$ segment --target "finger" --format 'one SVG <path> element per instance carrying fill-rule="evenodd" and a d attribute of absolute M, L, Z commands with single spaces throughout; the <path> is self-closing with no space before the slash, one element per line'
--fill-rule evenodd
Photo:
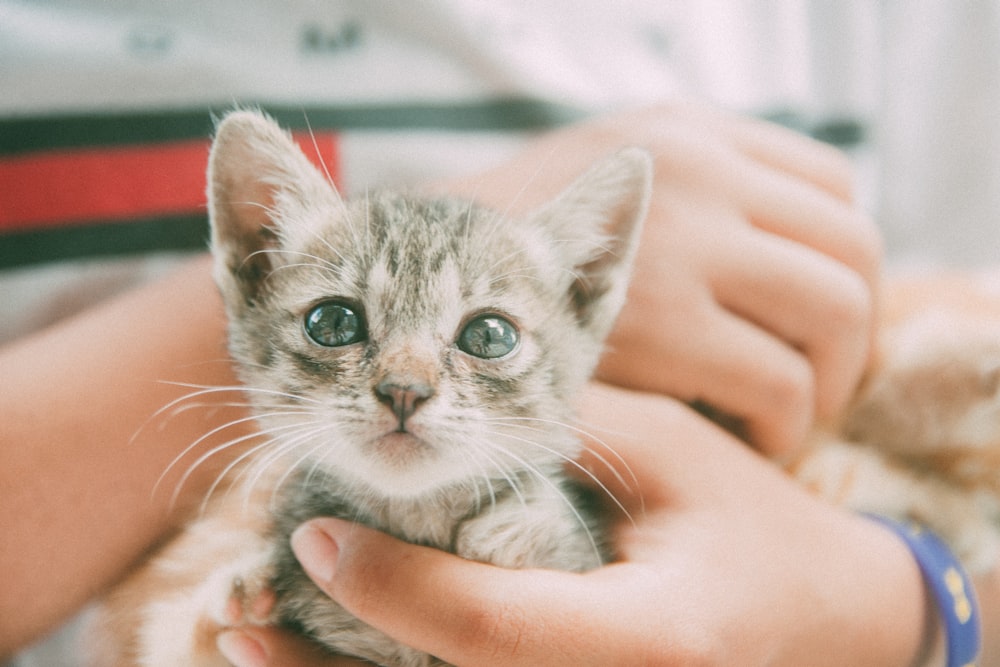
<path fill-rule="evenodd" d="M 777 170 L 805 180 L 843 201 L 849 202 L 853 200 L 854 177 L 850 161 L 842 151 L 800 133 L 774 123 L 699 104 L 674 103 L 665 111 L 658 109 L 653 111 L 673 120 L 681 116 L 693 127 L 698 127 L 725 138 L 748 158 Z"/>
<path fill-rule="evenodd" d="M 316 519 L 301 526 L 293 536 L 293 550 L 317 585 L 353 614 L 403 643 L 441 658 L 451 664 L 484 666 L 551 664 L 551 656 L 565 653 L 576 665 L 601 664 L 602 652 L 592 642 L 578 640 L 587 631 L 598 637 L 598 628 L 587 628 L 588 619 L 577 617 L 576 611 L 594 603 L 577 594 L 582 576 L 561 572 L 530 570 L 513 571 L 469 561 L 441 551 L 404 543 L 378 532 L 336 519 Z"/>
<path fill-rule="evenodd" d="M 756 327 L 744 319 L 720 309 L 712 326 L 702 329 L 703 335 L 696 340 L 690 338 L 677 353 L 681 359 L 694 358 L 707 349 L 713 353 L 701 357 L 695 366 L 675 368 L 677 374 L 674 380 L 692 391 L 691 399 L 706 403 L 724 414 L 738 419 L 748 440 L 770 456 L 783 457 L 801 447 L 815 415 L 815 375 L 806 357 L 771 334 Z"/>
<path fill-rule="evenodd" d="M 691 189 L 710 187 L 715 191 L 731 193 L 742 215 L 762 229 L 797 241 L 832 257 L 852 268 L 874 284 L 880 269 L 882 239 L 874 222 L 842 195 L 837 185 L 846 170 L 837 166 L 842 159 L 835 150 L 789 131 L 756 121 L 707 112 L 700 126 L 691 118 L 691 131 L 683 132 L 670 123 L 657 134 L 654 150 L 658 180 Z M 775 137 L 776 145 L 765 148 L 767 138 Z M 720 141 L 720 135 L 730 141 Z"/>
<path fill-rule="evenodd" d="M 873 299 L 868 286 L 858 274 L 824 255 L 770 234 L 744 234 L 739 242 L 718 250 L 712 288 L 720 305 L 775 335 L 803 353 L 811 363 L 815 380 L 816 412 L 820 417 L 832 417 L 840 411 L 853 393 L 868 358 L 873 312 Z"/>
<path fill-rule="evenodd" d="M 586 386 L 577 407 L 582 417 L 585 446 L 578 460 L 614 497 L 633 499 L 635 507 L 644 509 L 679 504 L 672 491 L 673 483 L 687 475 L 674 476 L 678 460 L 673 455 L 673 448 L 681 442 L 686 449 L 700 449 L 700 439 L 691 437 L 691 433 L 685 429 L 685 422 L 705 422 L 683 403 L 665 396 L 629 389 L 594 380 Z M 688 447 L 693 442 L 699 442 L 699 447 Z"/>
<path fill-rule="evenodd" d="M 277 628 L 265 627 L 250 627 L 242 629 L 232 630 L 221 633 L 217 640 L 218 647 L 223 656 L 235 667 L 357 667 L 367 664 L 354 659 L 332 656 L 319 647 L 303 638 Z"/>
<path fill-rule="evenodd" d="M 779 171 L 804 179 L 843 202 L 852 203 L 854 196 L 854 175 L 850 161 L 844 153 L 834 147 L 773 123 L 747 117 L 729 116 L 730 122 L 720 124 L 720 130 L 726 132 L 737 147 L 748 156 Z"/>
<path fill-rule="evenodd" d="M 602 360 L 598 377 L 614 383 L 619 378 L 628 378 L 627 387 L 666 394 L 688 402 L 701 401 L 728 415 L 740 419 L 751 442 L 770 455 L 784 455 L 799 447 L 812 421 L 815 407 L 814 373 L 807 356 L 772 333 L 721 307 L 711 295 L 703 294 L 697 302 L 673 309 L 655 305 L 634 304 L 644 317 L 643 326 L 636 328 L 627 348 L 610 348 Z M 680 329 L 667 319 L 683 316 L 687 325 Z M 696 337 L 689 332 L 701 332 Z"/>
<path fill-rule="evenodd" d="M 789 480 L 780 470 L 748 447 L 677 400 L 657 394 L 650 394 L 595 382 L 589 385 L 582 398 L 580 408 L 596 426 L 592 430 L 604 440 L 633 472 L 647 512 L 666 507 L 669 514 L 702 505 L 707 498 L 716 503 L 745 502 L 732 493 L 734 479 L 744 488 L 754 480 L 760 481 L 762 491 L 770 486 L 788 484 Z M 600 466 L 585 452 L 581 458 L 585 465 Z"/>
<path fill-rule="evenodd" d="M 873 286 L 876 282 L 880 270 L 882 247 L 880 234 L 873 221 L 858 209 L 783 172 L 756 168 L 746 168 L 742 177 L 733 185 L 748 217 L 755 226 L 775 235 L 793 240 L 831 257 L 855 271 Z"/>

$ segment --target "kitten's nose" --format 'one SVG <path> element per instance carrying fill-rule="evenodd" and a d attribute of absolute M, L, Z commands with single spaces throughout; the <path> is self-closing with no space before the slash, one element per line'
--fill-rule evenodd
<path fill-rule="evenodd" d="M 405 422 L 423 403 L 434 395 L 435 391 L 433 387 L 425 383 L 400 384 L 391 380 L 383 380 L 376 385 L 375 390 L 376 395 L 380 401 L 389 407 L 396 416 L 399 422 L 398 431 L 406 431 Z"/>

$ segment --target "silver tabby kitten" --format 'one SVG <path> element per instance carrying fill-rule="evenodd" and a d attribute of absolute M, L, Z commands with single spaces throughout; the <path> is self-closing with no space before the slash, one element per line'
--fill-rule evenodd
<path fill-rule="evenodd" d="M 626 150 L 593 167 L 550 204 L 520 219 L 460 201 L 382 193 L 346 202 L 281 129 L 261 114 L 239 110 L 219 125 L 208 168 L 215 276 L 229 313 L 231 350 L 266 442 L 253 450 L 234 482 L 244 491 L 226 494 L 108 600 L 102 624 L 117 636 L 102 649 L 109 664 L 171 665 L 226 665 L 214 648 L 214 635 L 232 618 L 233 606 L 273 588 L 278 602 L 269 620 L 298 628 L 338 652 L 397 667 L 438 664 L 436 660 L 399 644 L 350 616 L 310 583 L 288 548 L 289 532 L 314 516 L 338 516 L 363 523 L 404 539 L 504 566 L 585 570 L 601 564 L 604 547 L 600 531 L 563 471 L 581 447 L 571 427 L 571 402 L 589 376 L 622 303 L 651 185 L 651 160 L 640 150 Z M 140 627 L 123 630 L 122 621 L 130 616 Z"/>

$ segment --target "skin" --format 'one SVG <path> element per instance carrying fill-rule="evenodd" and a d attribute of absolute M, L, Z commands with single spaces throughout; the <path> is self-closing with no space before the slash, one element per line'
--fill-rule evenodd
<path fill-rule="evenodd" d="M 184 412 L 173 418 L 150 418 L 157 410 L 191 389 L 161 382 L 167 380 L 196 384 L 234 384 L 226 352 L 222 305 L 211 282 L 207 257 L 169 279 L 130 293 L 43 332 L 0 350 L 0 372 L 6 389 L 0 393 L 0 414 L 4 415 L 0 444 L 0 522 L 7 536 L 0 547 L 0 563 L 8 574 L 0 585 L 0 653 L 7 654 L 55 626 L 108 586 L 185 515 L 185 502 L 172 508 L 170 495 L 185 465 L 168 475 L 153 494 L 162 473 L 181 450 L 217 424 L 243 415 L 233 410 Z M 183 501 L 192 500 L 207 489 L 223 463 L 220 459 L 196 470 Z"/>
<path fill-rule="evenodd" d="M 594 159 L 624 145 L 644 145 L 655 155 L 658 183 L 629 301 L 610 342 L 611 350 L 581 408 L 589 428 L 618 451 L 638 476 L 638 489 L 617 489 L 636 521 L 619 526 L 620 562 L 589 575 L 500 571 L 325 520 L 297 532 L 294 546 L 327 591 L 356 614 L 398 637 L 459 664 L 816 664 L 816 655 L 835 664 L 909 665 L 919 654 L 925 627 L 923 588 L 908 553 L 880 528 L 808 497 L 759 455 L 673 399 L 701 399 L 742 420 L 755 447 L 779 456 L 794 450 L 814 421 L 834 415 L 854 388 L 867 357 L 880 249 L 872 224 L 849 202 L 850 178 L 844 159 L 830 149 L 768 125 L 686 107 L 671 107 L 612 117 L 557 132 L 492 172 L 441 188 L 514 209 L 529 208 L 551 195 Z M 114 581 L 185 515 L 185 505 L 200 499 L 227 459 L 210 459 L 186 480 L 179 506 L 171 506 L 170 493 L 194 458 L 188 456 L 157 484 L 164 470 L 183 449 L 217 425 L 243 416 L 237 409 L 149 416 L 192 389 L 159 381 L 225 386 L 234 382 L 225 353 L 223 314 L 204 259 L 164 282 L 151 285 L 0 351 L 0 377 L 19 390 L 0 392 L 0 521 L 9 537 L 0 548 L 0 656 L 41 636 Z M 267 628 L 243 628 L 221 640 L 235 665 L 344 665 L 351 661 L 318 657 L 300 641 Z M 213 440 L 219 442 L 245 433 L 233 427 Z M 1000 585 L 983 583 L 983 603 Z"/>

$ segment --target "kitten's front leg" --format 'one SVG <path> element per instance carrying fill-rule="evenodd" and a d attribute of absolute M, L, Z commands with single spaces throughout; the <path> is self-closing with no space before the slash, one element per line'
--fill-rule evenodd
<path fill-rule="evenodd" d="M 139 640 L 142 667 L 175 667 L 180 664 L 200 667 L 228 667 L 228 663 L 216 650 L 216 636 L 225 629 L 245 625 L 264 625 L 270 623 L 275 600 L 270 587 L 272 575 L 272 547 L 256 533 L 246 532 L 239 534 L 231 531 L 215 539 L 229 543 L 224 546 L 230 557 L 217 562 L 201 582 L 170 595 L 162 596 L 147 606 L 143 614 L 143 624 Z M 165 559 L 157 564 L 161 571 L 169 571 L 178 563 Z"/>
<path fill-rule="evenodd" d="M 198 667 L 229 667 L 216 648 L 216 637 L 223 629 L 242 624 L 261 624 L 269 621 L 272 543 L 264 537 L 261 526 L 214 516 L 195 522 L 133 573 L 101 603 L 87 633 L 87 663 L 93 667 L 176 667 L 180 665 Z"/>
<path fill-rule="evenodd" d="M 179 665 L 202 667 L 228 667 L 229 663 L 217 652 L 216 638 L 220 632 L 231 627 L 269 624 L 275 596 L 270 589 L 271 570 L 269 566 L 270 550 L 246 554 L 213 570 L 201 584 L 160 598 L 147 605 L 143 612 L 143 622 L 139 637 L 141 667 L 175 667 Z"/>
<path fill-rule="evenodd" d="M 606 560 L 604 536 L 591 512 L 579 502 L 577 490 L 569 483 L 556 478 L 553 482 L 529 480 L 515 493 L 511 492 L 483 507 L 481 512 L 461 525 L 456 535 L 455 552 L 466 558 L 512 568 L 540 568 L 571 571 L 583 571 L 599 567 Z"/>

